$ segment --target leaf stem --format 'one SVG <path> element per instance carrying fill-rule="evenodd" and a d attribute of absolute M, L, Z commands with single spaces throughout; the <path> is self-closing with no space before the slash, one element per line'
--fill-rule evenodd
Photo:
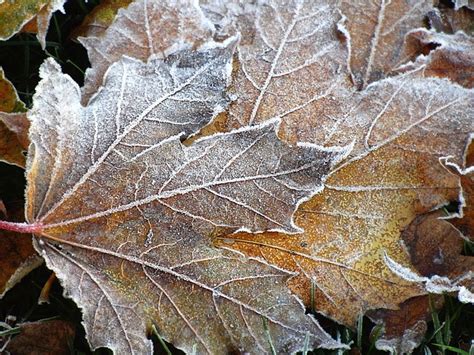
<path fill-rule="evenodd" d="M 39 223 L 27 224 L 29 223 L 21 223 L 4 221 L 0 221 L 0 230 L 5 230 L 20 233 L 38 234 L 42 231 L 43 227 L 43 225 Z"/>

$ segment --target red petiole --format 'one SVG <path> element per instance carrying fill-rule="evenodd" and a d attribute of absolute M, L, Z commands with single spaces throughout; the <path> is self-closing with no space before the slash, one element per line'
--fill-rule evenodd
<path fill-rule="evenodd" d="M 43 229 L 43 225 L 39 223 L 27 224 L 29 223 L 20 223 L 4 221 L 0 221 L 0 230 L 6 230 L 15 232 L 20 233 L 28 233 L 37 234 L 41 233 L 42 229 Z"/>

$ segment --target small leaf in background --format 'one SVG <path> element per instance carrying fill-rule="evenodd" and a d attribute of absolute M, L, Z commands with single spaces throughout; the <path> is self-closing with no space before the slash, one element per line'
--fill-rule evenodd
<path fill-rule="evenodd" d="M 119 9 L 126 7 L 133 1 L 131 0 L 101 0 L 99 5 L 95 6 L 91 12 L 85 17 L 81 25 L 76 28 L 71 35 L 72 38 L 83 37 L 98 37 L 111 25 L 115 18 Z"/>
<path fill-rule="evenodd" d="M 16 1 L 2 1 L 0 4 L 0 40 L 6 40 L 20 31 L 22 27 L 28 24 L 28 31 L 37 31 L 37 37 L 43 49 L 46 47 L 46 34 L 48 30 L 50 20 L 53 12 L 60 10 L 64 12 L 64 7 L 65 0 L 18 0 Z"/>
<path fill-rule="evenodd" d="M 474 88 L 474 38 L 462 32 L 451 34 L 438 33 L 424 29 L 418 29 L 409 32 L 406 37 L 406 41 L 404 50 L 406 55 L 413 61 L 398 68 L 397 71 L 404 72 L 413 70 L 416 68 L 422 68 L 425 76 L 442 77 L 446 78 L 467 88 Z"/>
<path fill-rule="evenodd" d="M 18 324 L 13 328 L 17 329 L 17 334 L 7 340 L 4 350 L 7 354 L 18 355 L 24 354 L 47 355 L 53 355 L 70 354 L 70 350 L 74 340 L 75 334 L 75 327 L 71 322 L 60 320 L 42 320 L 34 322 L 27 322 Z"/>
<path fill-rule="evenodd" d="M 29 142 L 27 138 L 29 123 L 26 117 L 24 104 L 21 102 L 15 89 L 9 80 L 5 78 L 3 70 L 0 67 L 0 160 L 5 162 L 23 167 L 25 166 L 25 157 L 23 153 L 28 147 Z"/>
<path fill-rule="evenodd" d="M 420 345 L 424 338 L 428 327 L 427 323 L 431 320 L 431 316 L 434 311 L 430 303 L 430 296 L 419 296 L 407 300 L 400 305 L 400 309 L 396 310 L 378 310 L 369 312 L 369 317 L 383 328 L 376 342 L 376 348 L 382 350 L 396 354 L 410 354 Z M 437 311 L 443 306 L 443 297 L 435 295 L 431 297 L 431 303 L 435 305 Z"/>
<path fill-rule="evenodd" d="M 38 256 L 31 243 L 31 236 L 26 234 L 20 234 L 15 232 L 0 230 L 1 245 L 0 252 L 0 298 L 32 270 L 42 263 L 42 259 Z M 8 210 L 8 218 L 4 219 L 11 221 L 24 222 L 23 208 L 17 211 Z"/>
<path fill-rule="evenodd" d="M 439 32 L 443 32 L 447 34 L 453 34 L 459 31 L 463 31 L 467 34 L 471 36 L 474 34 L 474 9 L 470 9 L 467 7 L 463 7 L 458 10 L 445 6 L 439 6 L 439 7 L 427 13 L 428 20 L 431 28 Z"/>

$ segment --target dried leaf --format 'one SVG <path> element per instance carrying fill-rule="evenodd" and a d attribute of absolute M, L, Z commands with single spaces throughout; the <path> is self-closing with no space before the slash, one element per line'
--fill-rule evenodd
<path fill-rule="evenodd" d="M 42 263 L 42 259 L 38 256 L 33 247 L 31 241 L 31 235 L 21 234 L 15 232 L 0 230 L 1 245 L 0 252 L 0 299 L 26 275 Z M 17 211 L 13 211 L 9 210 L 9 216 L 8 220 L 13 221 L 24 221 L 23 210 Z"/>
<path fill-rule="evenodd" d="M 51 17 L 54 12 L 59 10 L 64 12 L 64 7 L 65 0 L 17 0 L 15 1 L 4 1 L 0 2 L 0 40 L 6 40 L 8 39 L 20 31 L 30 20 L 35 19 L 37 32 L 37 37 L 43 49 L 45 48 L 46 42 L 46 35 Z"/>
<path fill-rule="evenodd" d="M 468 290 L 474 290 L 474 279 L 470 272 L 474 267 L 474 258 L 462 255 L 464 241 L 462 235 L 450 224 L 450 220 L 439 219 L 444 217 L 443 212 L 439 211 L 417 217 L 403 232 L 402 239 L 410 255 L 411 263 L 421 276 L 430 277 L 435 275 L 447 278 L 451 280 L 460 280 L 459 286 L 464 286 Z M 368 315 L 375 321 L 384 325 L 384 331 L 376 344 L 377 348 L 395 353 L 411 353 L 420 343 L 423 339 L 427 329 L 426 322 L 431 319 L 432 310 L 430 306 L 428 295 L 407 300 L 407 301 L 400 305 L 400 310 L 378 310 Z M 434 308 L 439 309 L 443 303 L 443 298 L 432 295 L 431 297 Z"/>
<path fill-rule="evenodd" d="M 12 112 L 25 110 L 24 104 L 20 100 L 12 84 L 4 76 L 3 70 L 0 67 L 0 161 L 19 166 L 23 168 L 25 165 L 25 157 L 22 153 L 27 150 L 29 144 L 28 135 L 29 122 L 26 117 L 26 113 L 12 113 Z M 30 236 L 1 230 L 0 235 L 3 244 L 0 250 L 0 298 L 27 274 L 42 262 L 33 248 Z M 23 210 L 19 211 L 9 211 L 7 219 L 17 221 L 24 221 Z"/>
<path fill-rule="evenodd" d="M 399 68 L 399 72 L 409 71 L 415 68 L 422 68 L 425 76 L 445 77 L 465 87 L 470 88 L 474 88 L 474 38 L 467 35 L 462 32 L 458 32 L 453 35 L 439 33 L 422 29 L 418 29 L 408 33 L 404 50 L 407 56 L 411 58 L 411 62 Z"/>
<path fill-rule="evenodd" d="M 0 160 L 5 162 L 23 167 L 25 166 L 25 157 L 22 152 L 27 149 L 29 142 L 27 137 L 29 124 L 25 113 L 21 112 L 26 110 L 24 105 L 20 100 L 15 89 L 10 81 L 5 78 L 2 68 L 0 68 Z"/>
<path fill-rule="evenodd" d="M 358 314 L 372 308 L 397 308 L 398 304 L 423 292 L 419 286 L 400 279 L 386 266 L 381 248 L 408 265 L 410 261 L 400 242 L 400 231 L 418 215 L 457 198 L 459 191 L 459 180 L 444 169 L 437 160 L 444 154 L 460 157 L 467 137 L 473 129 L 472 92 L 452 86 L 446 81 L 423 78 L 420 72 L 374 83 L 362 93 L 356 93 L 346 79 L 346 56 L 337 34 L 343 34 L 346 39 L 374 32 L 371 19 L 381 17 L 376 42 L 367 48 L 349 41 L 348 45 L 353 57 L 368 58 L 364 50 L 372 51 L 375 59 L 384 63 L 386 51 L 401 46 L 404 34 L 422 23 L 423 14 L 431 6 L 426 2 L 409 5 L 400 21 L 401 2 L 393 2 L 381 9 L 371 3 L 363 5 L 364 16 L 352 15 L 344 22 L 334 9 L 315 2 L 268 2 L 256 8 L 249 4 L 223 4 L 217 1 L 207 1 L 203 7 L 206 14 L 226 34 L 238 29 L 243 37 L 239 49 L 239 64 L 234 90 L 239 96 L 230 111 L 232 125 L 259 123 L 274 116 L 283 117 L 283 131 L 279 133 L 289 141 L 309 141 L 331 145 L 344 145 L 356 140 L 352 158 L 335 172 L 326 183 L 326 190 L 299 208 L 295 220 L 305 231 L 303 235 L 289 236 L 272 233 L 231 235 L 217 240 L 218 245 L 226 245 L 253 256 L 265 258 L 269 263 L 297 272 L 299 276 L 290 280 L 290 288 L 311 307 L 311 289 L 315 289 L 315 309 L 347 325 L 354 325 Z M 273 72 L 280 65 L 285 65 L 291 79 L 285 81 Z M 342 6 L 349 13 L 349 3 Z M 388 75 L 390 70 L 383 69 L 383 75 Z M 374 73 L 372 66 L 367 72 Z"/>
<path fill-rule="evenodd" d="M 454 0 L 455 10 L 459 10 L 462 7 L 466 7 L 474 10 L 474 4 L 472 0 Z"/>
<path fill-rule="evenodd" d="M 172 46 L 181 48 L 199 44 L 210 38 L 213 28 L 204 17 L 196 1 L 184 1 L 182 6 L 177 7 L 174 0 L 158 1 L 137 0 L 126 9 L 120 9 L 114 23 L 99 37 L 93 37 L 79 38 L 79 40 L 87 49 L 91 67 L 86 72 L 82 103 L 86 104 L 92 95 L 101 86 L 104 75 L 109 66 L 125 55 L 145 61 L 152 55 L 163 56 Z"/>
<path fill-rule="evenodd" d="M 424 25 L 424 17 L 432 8 L 432 2 L 427 0 L 411 0 L 407 1 L 401 0 L 387 1 L 383 0 L 371 1 L 348 1 L 342 0 L 341 11 L 347 18 L 346 25 L 349 36 L 348 40 L 350 53 L 349 60 L 353 81 L 358 88 L 363 89 L 370 83 L 391 75 L 393 70 L 406 61 L 402 52 L 396 49 L 401 48 L 405 34 L 410 30 Z"/>
<path fill-rule="evenodd" d="M 461 233 L 447 220 L 441 219 L 440 213 L 432 213 L 430 214 L 417 217 L 403 233 L 403 240 L 409 252 L 412 264 L 420 276 L 431 277 L 435 275 L 453 280 L 455 285 L 460 287 L 464 287 L 474 295 L 474 258 L 469 256 L 462 255 L 464 239 Z M 474 302 L 474 297 L 471 302 Z"/>
<path fill-rule="evenodd" d="M 379 310 L 369 313 L 369 317 L 374 321 L 382 326 L 382 331 L 375 343 L 377 349 L 389 352 L 392 354 L 410 354 L 418 347 L 425 337 L 425 334 L 428 328 L 427 322 L 431 320 L 431 314 L 433 310 L 430 305 L 430 297 L 435 310 L 441 308 L 443 304 L 443 296 L 432 295 L 432 296 L 422 296 L 409 299 L 400 305 L 400 310 Z"/>
<path fill-rule="evenodd" d="M 60 320 L 48 320 L 46 321 L 28 322 L 19 324 L 20 329 L 20 333 L 12 338 L 8 343 L 6 350 L 7 354 L 15 354 L 19 355 L 23 354 L 40 355 L 63 355 L 70 354 L 71 345 L 73 344 L 75 333 L 75 327 L 71 322 Z"/>
<path fill-rule="evenodd" d="M 55 61 L 49 60 L 41 68 L 42 80 L 38 86 L 30 113 L 32 145 L 28 161 L 27 218 L 39 236 L 34 245 L 61 281 L 67 292 L 83 310 L 84 324 L 91 347 L 107 346 L 117 352 L 151 353 L 151 342 L 144 336 L 154 322 L 163 337 L 185 351 L 209 352 L 252 351 L 271 352 L 270 341 L 277 352 L 293 352 L 302 349 L 306 338 L 311 346 L 340 347 L 310 316 L 305 315 L 303 306 L 287 289 L 286 282 L 292 274 L 261 261 L 232 251 L 215 249 L 207 236 L 222 230 L 231 231 L 240 229 L 259 231 L 271 229 L 292 232 L 299 231 L 291 219 L 298 204 L 319 191 L 329 170 L 348 153 L 349 148 L 329 148 L 308 144 L 290 146 L 277 139 L 278 119 L 261 125 L 201 139 L 186 147 L 179 140 L 196 132 L 229 103 L 223 92 L 231 73 L 230 64 L 236 40 L 231 38 L 223 44 L 207 43 L 198 51 L 179 51 L 162 60 L 150 59 L 147 64 L 125 57 L 108 69 L 103 86 L 85 108 L 81 106 L 79 89 L 68 76 L 61 74 Z"/>
<path fill-rule="evenodd" d="M 119 9 L 126 7 L 133 1 L 131 0 L 101 0 L 100 5 L 95 6 L 91 12 L 85 17 L 81 25 L 74 30 L 71 36 L 75 38 L 80 36 L 85 37 L 98 37 L 111 25 L 115 18 Z"/>
<path fill-rule="evenodd" d="M 408 298 L 423 293 L 418 285 L 401 280 L 385 264 L 382 250 L 402 264 L 411 265 L 400 239 L 400 232 L 418 215 L 459 198 L 459 179 L 444 168 L 438 161 L 444 154 L 462 158 L 464 145 L 473 129 L 474 92 L 450 84 L 444 80 L 417 77 L 412 74 L 374 83 L 364 91 L 354 96 L 347 115 L 334 123 L 337 128 L 329 141 L 333 144 L 343 145 L 355 138 L 356 142 L 350 158 L 333 172 L 325 184 L 325 190 L 300 207 L 295 216 L 296 224 L 306 231 L 303 235 L 289 236 L 265 233 L 256 236 L 241 234 L 226 237 L 221 243 L 250 255 L 264 257 L 269 263 L 299 273 L 289 284 L 290 288 L 301 297 L 307 306 L 311 301 L 311 283 L 316 287 L 314 308 L 319 312 L 347 325 L 354 325 L 358 314 L 369 309 L 380 308 L 392 309 Z M 319 124 L 313 126 L 314 137 L 321 131 L 332 131 Z M 305 133 L 310 137 L 312 130 Z"/>
<path fill-rule="evenodd" d="M 298 122 L 307 117 L 321 117 L 331 121 L 333 113 L 325 111 L 324 102 L 336 89 L 344 90 L 344 80 L 348 80 L 345 70 L 346 62 L 345 46 L 337 39 L 337 24 L 341 19 L 337 9 L 323 1 L 270 1 L 254 6 L 249 2 L 232 2 L 208 1 L 203 7 L 206 15 L 215 22 L 225 18 L 217 26 L 225 33 L 239 32 L 242 38 L 238 48 L 238 64 L 233 85 L 237 98 L 230 108 L 228 122 L 229 127 L 256 124 L 275 117 L 285 118 L 284 126 L 290 122 Z M 283 136 L 290 136 L 283 127 Z"/>
<path fill-rule="evenodd" d="M 440 7 L 427 13 L 427 16 L 429 20 L 430 27 L 436 31 L 451 34 L 453 34 L 459 31 L 463 31 L 470 36 L 474 35 L 474 10 L 466 7 L 463 7 L 457 10 L 447 7 Z"/>
<path fill-rule="evenodd" d="M 82 99 L 77 86 L 49 59 L 42 68 L 43 79 L 35 95 L 28 170 L 27 230 L 37 234 L 36 247 L 64 285 L 69 295 L 83 308 L 85 327 L 92 347 L 107 346 L 118 352 L 150 353 L 151 344 L 144 335 L 153 323 L 164 337 L 185 351 L 210 352 L 250 351 L 287 353 L 303 349 L 303 344 L 332 348 L 341 346 L 303 312 L 302 304 L 289 293 L 287 286 L 309 306 L 351 327 L 358 315 L 370 309 L 397 309 L 401 302 L 429 291 L 460 291 L 462 301 L 470 298 L 468 273 L 455 280 L 447 276 L 420 276 L 400 238 L 418 216 L 460 198 L 460 178 L 439 162 L 452 155 L 451 163 L 461 167 L 465 144 L 474 130 L 474 92 L 443 79 L 426 77 L 431 74 L 418 65 L 403 75 L 394 70 L 409 59 L 400 48 L 406 33 L 419 26 L 432 3 L 402 3 L 358 4 L 364 16 L 348 13 L 353 3 L 327 4 L 322 1 L 203 1 L 202 10 L 215 26 L 205 19 L 195 1 L 176 10 L 176 2 L 151 3 L 142 0 L 119 12 L 116 20 L 100 37 L 83 39 L 92 62 Z M 221 112 L 218 125 L 240 129 L 199 139 L 189 139 Z M 235 37 L 220 44 L 205 42 L 235 36 L 240 36 L 230 96 L 222 94 L 228 83 Z M 291 146 L 276 138 L 281 120 L 280 134 Z M 350 151 L 349 159 L 334 168 Z M 438 238 L 446 230 L 437 227 Z M 196 53 L 182 48 L 200 48 Z M 267 231 L 259 234 L 232 233 Z M 126 50 L 134 59 L 122 56 Z M 235 98 L 227 113 L 230 97 Z"/>

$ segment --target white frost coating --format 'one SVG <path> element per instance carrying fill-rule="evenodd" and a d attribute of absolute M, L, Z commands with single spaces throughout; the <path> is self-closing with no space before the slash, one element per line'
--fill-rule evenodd
<path fill-rule="evenodd" d="M 399 276 L 404 279 L 411 282 L 424 282 L 428 280 L 428 278 L 424 277 L 421 276 L 414 272 L 410 269 L 398 263 L 388 256 L 388 255 L 385 250 L 383 253 L 384 259 L 385 262 L 390 269 Z"/>
<path fill-rule="evenodd" d="M 145 61 L 152 56 L 157 57 L 162 57 L 173 54 L 175 50 L 181 50 L 185 46 L 195 46 L 212 38 L 214 28 L 204 16 L 196 0 L 185 0 L 177 2 L 173 0 L 152 1 L 146 0 L 138 0 L 133 2 L 126 8 L 120 8 L 114 21 L 99 37 L 78 38 L 80 42 L 86 47 L 91 64 L 91 68 L 86 71 L 82 102 L 85 104 L 100 85 L 106 69 L 123 55 L 127 55 Z"/>
<path fill-rule="evenodd" d="M 108 216 L 158 201 L 176 213 L 185 215 L 190 218 L 196 218 L 213 225 L 230 227 L 234 230 L 248 229 L 254 232 L 260 232 L 268 230 L 295 233 L 302 231 L 294 222 L 293 215 L 299 204 L 321 191 L 327 174 L 334 163 L 348 154 L 348 148 L 321 149 L 316 145 L 304 145 L 300 147 L 291 147 L 278 140 L 277 131 L 280 119 L 276 119 L 256 126 L 246 127 L 227 133 L 219 133 L 197 140 L 189 147 L 182 146 L 177 135 L 166 139 L 132 157 L 129 162 L 138 163 L 145 161 L 148 166 L 155 166 L 154 156 L 160 156 L 163 164 L 175 164 L 176 168 L 163 180 L 156 194 L 146 194 L 138 189 L 130 201 L 104 210 L 86 214 L 56 223 L 49 224 L 50 227 L 71 224 Z M 193 206 L 189 199 L 200 199 L 203 193 L 219 200 L 222 206 Z M 179 164 L 175 154 L 170 155 L 175 162 L 167 162 L 169 158 L 159 151 L 168 152 L 171 148 L 184 156 Z M 278 203 L 273 195 L 268 196 L 260 195 L 264 191 L 273 191 L 281 196 L 280 201 L 286 204 Z M 255 190 L 255 186 L 262 184 L 262 191 Z M 210 160 L 214 166 L 212 170 L 209 166 Z M 214 214 L 222 216 L 217 217 L 207 217 Z M 275 162 L 270 161 L 273 154 Z M 222 210 L 231 212 L 222 214 Z M 94 189 L 98 194 L 100 189 Z"/>
<path fill-rule="evenodd" d="M 382 334 L 381 338 L 377 339 L 375 345 L 378 350 L 385 351 L 395 355 L 398 354 L 411 354 L 415 348 L 419 346 L 422 339 L 423 339 L 426 329 L 426 323 L 423 321 L 419 321 L 414 327 L 415 330 L 411 329 L 406 329 L 403 334 L 400 338 L 395 338 L 385 339 Z M 416 331 L 417 327 L 421 327 L 424 331 Z"/>
<path fill-rule="evenodd" d="M 50 204 L 63 191 L 62 198 L 54 204 L 59 205 L 70 197 L 73 193 L 99 170 L 112 153 L 129 159 L 147 149 L 138 145 L 154 146 L 163 139 L 183 131 L 188 135 L 194 133 L 214 118 L 217 113 L 228 105 L 229 101 L 224 91 L 229 82 L 230 70 L 228 65 L 231 60 L 235 44 L 229 40 L 228 47 L 216 45 L 204 51 L 191 52 L 187 51 L 177 53 L 163 60 L 151 60 L 145 64 L 136 59 L 124 57 L 109 68 L 105 77 L 104 86 L 91 100 L 88 107 L 81 109 L 78 99 L 78 87 L 69 77 L 60 73 L 58 65 L 51 60 L 46 61 L 41 72 L 44 78 L 40 84 L 44 91 L 51 91 L 57 96 L 61 96 L 60 87 L 50 79 L 50 72 L 57 76 L 56 81 L 64 81 L 64 90 L 74 91 L 74 95 L 54 100 L 54 110 L 50 109 L 51 103 L 37 105 L 38 109 L 29 114 L 33 119 L 32 132 L 39 132 L 31 140 L 37 144 L 44 129 L 50 129 L 49 121 L 53 118 L 59 121 L 53 125 L 61 138 L 58 147 L 64 144 L 83 153 L 63 156 L 68 153 L 67 149 L 59 149 L 54 164 L 63 166 L 67 158 L 69 177 L 62 175 L 63 183 L 57 184 L 55 178 L 51 180 L 48 190 L 54 189 L 56 196 L 47 195 L 40 209 L 47 210 L 44 216 L 51 214 L 56 207 Z M 56 117 L 72 109 L 76 112 L 68 118 L 70 122 L 66 123 L 64 118 Z M 45 98 L 49 95 L 41 91 L 37 93 L 38 101 L 42 94 Z M 60 105 L 65 98 L 70 102 L 66 107 Z M 53 142 L 42 142 L 43 146 L 55 143 L 56 138 L 52 138 Z M 72 143 L 68 135 L 74 136 Z"/>
<path fill-rule="evenodd" d="M 466 7 L 472 10 L 474 10 L 474 4 L 472 0 L 454 0 L 455 9 L 456 11 L 462 8 L 462 7 Z"/>
<path fill-rule="evenodd" d="M 474 293 L 468 290 L 466 287 L 463 286 L 459 288 L 458 294 L 458 298 L 461 302 L 466 303 L 470 303 L 474 304 Z"/>
<path fill-rule="evenodd" d="M 450 280 L 448 277 L 436 275 L 429 277 L 421 276 L 406 267 L 401 265 L 389 257 L 384 250 L 384 260 L 388 267 L 392 271 L 400 277 L 408 281 L 420 283 L 424 284 L 426 291 L 430 293 L 441 294 L 445 292 L 458 292 L 458 298 L 461 302 L 468 303 L 474 303 L 474 294 L 463 285 L 461 283 L 465 281 L 472 282 L 474 279 L 474 272 L 470 271 L 454 280 Z"/>
<path fill-rule="evenodd" d="M 66 0 L 53 0 L 46 4 L 42 9 L 37 15 L 37 19 L 36 19 L 38 30 L 37 37 L 40 43 L 43 50 L 45 49 L 46 45 L 46 37 L 50 21 L 53 13 L 59 10 L 60 12 L 65 13 L 64 6 Z"/>
<path fill-rule="evenodd" d="M 64 255 L 65 260 L 58 259 L 64 264 L 62 265 L 58 264 L 58 260 L 53 253 L 47 252 L 51 248 L 49 245 L 45 247 L 39 243 L 35 238 L 32 243 L 35 248 L 43 257 L 48 268 L 54 271 L 62 287 L 64 288 L 63 293 L 64 297 L 72 300 L 82 312 L 83 316 L 81 323 L 86 330 L 90 328 L 88 312 L 90 308 L 89 302 L 90 298 L 81 291 L 83 276 L 80 276 L 80 281 L 76 283 L 73 288 L 69 283 L 70 277 L 69 271 L 83 272 L 75 261 L 73 255 Z M 121 334 L 116 337 L 108 336 L 106 342 L 98 344 L 93 341 L 93 335 L 86 331 L 86 340 L 91 349 L 94 350 L 100 347 L 106 347 L 112 350 L 113 354 L 119 354 L 125 351 L 132 355 L 153 354 L 153 342 L 145 337 L 146 329 L 142 318 L 134 323 L 134 329 L 142 332 L 141 336 L 135 335 L 133 345 L 122 322 L 119 321 L 116 327 L 114 327 L 114 334 Z M 92 275 L 88 275 L 96 286 L 102 290 L 100 286 L 101 282 Z M 114 307 L 112 300 L 106 297 L 111 307 Z M 109 322 L 107 328 L 111 330 Z"/>
<path fill-rule="evenodd" d="M 348 54 L 352 52 L 351 41 L 351 36 L 346 26 L 347 18 L 338 8 L 338 12 L 341 17 L 341 18 L 337 23 L 337 30 L 344 35 L 346 43 L 347 50 Z M 347 66 L 346 71 L 351 74 L 351 76 L 354 76 L 351 69 L 351 56 L 347 56 L 347 60 L 346 62 Z"/>

